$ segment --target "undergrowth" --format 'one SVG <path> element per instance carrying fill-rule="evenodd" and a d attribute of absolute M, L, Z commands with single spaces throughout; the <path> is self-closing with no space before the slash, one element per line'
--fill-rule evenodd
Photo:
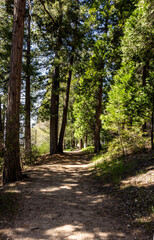
<path fill-rule="evenodd" d="M 103 178 L 105 182 L 111 183 L 115 185 L 120 183 L 121 179 L 130 174 L 139 166 L 142 165 L 141 159 L 135 159 L 131 157 L 135 155 L 135 154 L 140 153 L 146 151 L 146 147 L 149 140 L 149 139 L 145 138 L 145 139 L 139 134 L 134 134 L 134 136 L 132 132 L 127 133 L 126 135 L 122 137 L 122 144 L 120 138 L 116 137 L 106 145 L 103 146 L 101 151 L 100 154 L 96 154 L 92 159 L 92 163 L 90 165 L 91 168 L 95 170 L 95 176 Z"/>
<path fill-rule="evenodd" d="M 151 168 L 152 169 L 154 157 L 154 152 L 149 150 L 147 147 L 150 143 L 149 139 L 145 137 L 141 139 L 140 135 L 133 135 L 128 138 L 128 136 L 122 138 L 122 145 L 120 144 L 120 140 L 118 137 L 113 139 L 108 144 L 107 148 L 105 147 L 99 155 L 95 155 L 92 159 L 90 166 L 94 172 L 95 176 L 101 180 L 103 192 L 111 195 L 116 203 L 115 208 L 111 210 L 120 217 L 120 214 L 122 218 L 126 218 L 131 225 L 132 229 L 136 227 L 143 227 L 148 234 L 152 237 L 153 226 L 154 228 L 152 219 L 154 215 L 154 204 L 153 206 L 154 198 L 154 194 L 152 182 L 152 173 L 150 173 Z M 142 184 L 136 181 L 139 177 L 142 178 Z M 148 179 L 144 179 L 146 175 Z M 128 181 L 130 177 L 131 181 Z"/>
<path fill-rule="evenodd" d="M 32 148 L 32 150 L 30 154 L 28 155 L 26 155 L 23 149 L 22 160 L 22 164 L 25 165 L 35 165 L 33 164 L 37 163 L 38 159 L 41 155 L 49 153 L 50 149 L 49 143 L 48 142 L 44 142 L 40 145 L 42 146 L 33 145 Z"/>
<path fill-rule="evenodd" d="M 88 154 L 88 153 L 91 154 L 89 153 L 94 153 L 94 146 L 89 146 L 87 147 L 82 149 L 82 152 L 84 152 Z"/>

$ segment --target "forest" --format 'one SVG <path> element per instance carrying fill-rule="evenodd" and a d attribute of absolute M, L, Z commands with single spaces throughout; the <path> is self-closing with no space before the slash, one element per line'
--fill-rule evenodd
<path fill-rule="evenodd" d="M 119 184 L 122 178 L 133 171 L 137 171 L 147 164 L 151 166 L 154 156 L 154 136 L 154 66 L 153 55 L 154 23 L 153 0 L 147 0 L 36 0 L 0 0 L 0 173 L 3 185 L 22 180 L 25 176 L 24 168 L 37 165 L 41 158 L 63 156 L 75 153 L 83 153 L 83 158 L 87 157 L 91 159 L 90 168 L 94 171 L 95 177 L 111 183 L 115 186 Z M 102 238 L 88 238 L 92 239 L 104 239 Z M 151 194 L 149 200 L 151 205 Z"/>

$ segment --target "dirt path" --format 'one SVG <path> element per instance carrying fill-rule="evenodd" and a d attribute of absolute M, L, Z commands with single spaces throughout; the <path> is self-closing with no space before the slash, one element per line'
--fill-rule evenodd
<path fill-rule="evenodd" d="M 20 201 L 18 212 L 15 217 L 14 221 L 7 225 L 3 231 L 5 238 L 3 239 L 24 240 L 42 240 L 46 239 L 53 240 L 131 240 L 135 239 L 146 240 L 144 236 L 137 238 L 125 223 L 120 219 L 113 217 L 112 207 L 114 204 L 100 189 L 99 183 L 91 176 L 91 171 L 87 168 L 88 160 L 88 156 L 75 153 L 71 153 L 63 155 L 55 155 L 51 157 L 48 157 L 46 164 L 41 165 L 30 168 L 27 172 L 29 178 L 11 185 L 12 189 L 16 192 Z"/>

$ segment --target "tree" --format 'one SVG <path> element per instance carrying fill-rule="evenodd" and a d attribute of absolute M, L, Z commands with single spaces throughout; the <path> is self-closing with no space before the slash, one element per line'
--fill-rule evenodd
<path fill-rule="evenodd" d="M 28 9 L 27 26 L 27 54 L 26 79 L 26 91 L 25 98 L 26 96 L 25 103 L 25 150 L 26 156 L 29 156 L 31 153 L 31 128 L 30 124 L 31 120 L 30 114 L 31 116 L 31 104 L 30 87 L 31 86 L 30 79 L 30 73 L 31 51 L 31 15 L 30 10 L 31 12 L 30 5 L 30 0 L 28 3 Z"/>
<path fill-rule="evenodd" d="M 153 111 L 154 107 L 153 102 L 153 91 L 154 89 L 152 73 L 153 71 L 153 52 L 152 48 L 153 40 L 153 22 L 154 24 L 153 15 L 153 6 L 151 1 L 140 1 L 139 1 L 136 9 L 127 21 L 125 25 L 124 37 L 122 42 L 123 60 L 127 65 L 131 61 L 135 61 L 135 67 L 138 74 L 136 77 L 136 81 L 141 82 L 142 80 L 142 92 L 145 97 L 140 105 L 140 109 L 139 113 L 141 118 L 141 114 L 142 112 L 143 126 L 143 130 L 145 127 L 146 121 L 151 119 L 151 148 L 153 148 Z M 139 101 L 141 99 L 138 97 Z"/>
<path fill-rule="evenodd" d="M 20 162 L 20 157 L 19 134 L 19 128 L 20 124 L 19 120 L 20 102 L 21 77 L 22 54 L 23 44 L 24 23 L 25 9 L 25 0 L 15 0 L 14 3 L 13 27 L 12 37 L 12 41 L 10 71 L 9 81 L 8 94 L 7 116 L 6 139 L 6 152 L 4 164 L 3 175 L 3 184 L 21 179 L 22 176 Z"/>
<path fill-rule="evenodd" d="M 51 89 L 50 114 L 50 153 L 52 154 L 57 152 L 59 147 L 59 151 L 62 151 L 63 140 L 67 119 L 67 113 L 69 97 L 69 91 L 72 75 L 72 71 L 74 54 L 77 49 L 79 42 L 81 31 L 78 30 L 80 24 L 78 20 L 79 5 L 78 1 L 57 1 L 53 2 L 45 1 L 40 1 L 42 8 L 43 16 L 41 14 L 39 9 L 37 16 L 38 20 L 38 24 L 40 27 L 44 41 L 44 43 L 46 42 L 45 48 L 48 48 L 48 61 L 51 68 L 49 72 L 50 78 L 49 82 Z M 61 86 L 65 78 L 66 81 L 66 69 L 67 67 L 69 76 L 67 79 L 68 80 L 66 93 L 66 101 L 63 113 L 63 120 L 59 139 L 59 143 L 58 143 L 59 113 L 59 97 L 61 93 Z M 52 78 L 52 83 L 50 82 Z M 44 17 L 45 12 L 45 19 Z"/>
<path fill-rule="evenodd" d="M 73 62 L 74 56 L 72 55 L 70 58 L 70 69 L 68 75 L 67 85 L 66 92 L 66 96 L 65 103 L 63 111 L 63 116 L 61 128 L 59 139 L 58 146 L 58 152 L 63 152 L 63 144 L 65 131 L 67 120 L 68 107 L 69 99 L 70 86 L 71 82 L 72 75 L 72 71 L 71 67 L 73 66 Z M 75 53 L 71 53 L 73 54 Z"/>
<path fill-rule="evenodd" d="M 73 71 L 73 65 L 76 59 L 77 52 L 82 43 L 84 35 L 84 30 L 81 34 L 81 23 L 79 19 L 80 19 L 80 9 L 79 2 L 78 1 L 72 2 L 70 12 L 68 15 L 68 18 L 70 22 L 73 26 L 69 34 L 71 39 L 72 40 L 68 41 L 68 47 L 71 46 L 71 50 L 69 54 L 70 56 L 68 60 L 69 61 L 68 70 L 68 74 L 66 90 L 66 94 L 64 106 L 63 111 L 63 117 L 62 121 L 60 134 L 59 136 L 58 151 L 61 152 L 63 151 L 63 145 L 65 130 L 67 122 L 68 107 L 69 101 L 70 89 Z"/>
<path fill-rule="evenodd" d="M 3 147 L 3 129 L 2 116 L 2 110 L 1 99 L 1 95 L 0 98 L 0 155 L 1 155 Z"/>
<path fill-rule="evenodd" d="M 153 73 L 152 44 L 152 15 L 152 11 L 151 4 L 145 1 L 139 1 L 136 10 L 132 14 L 127 20 L 125 24 L 124 35 L 122 41 L 121 49 L 122 53 L 122 61 L 121 68 L 119 69 L 114 77 L 114 83 L 108 95 L 109 99 L 106 109 L 106 116 L 102 117 L 103 122 L 111 129 L 115 131 L 116 127 L 119 134 L 124 129 L 136 127 L 141 128 L 145 122 L 150 120 L 150 116 L 153 116 L 153 88 L 154 90 L 152 71 Z M 151 142 L 153 142 L 152 134 L 153 130 L 151 130 Z M 153 127 L 153 117 L 151 117 L 151 124 Z"/>

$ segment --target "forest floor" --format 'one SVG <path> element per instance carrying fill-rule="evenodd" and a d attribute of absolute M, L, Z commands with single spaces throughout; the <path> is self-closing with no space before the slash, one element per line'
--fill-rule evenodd
<path fill-rule="evenodd" d="M 138 240 L 152 240 L 152 235 L 151 230 L 145 229 L 141 222 L 136 222 L 136 215 L 134 219 L 129 212 L 134 211 L 134 215 L 136 214 L 135 209 L 131 208 L 136 204 L 138 200 L 136 196 L 133 204 L 128 196 L 128 187 L 132 186 L 129 193 L 133 195 L 134 187 L 138 186 L 142 188 L 150 187 L 149 191 L 151 191 L 152 183 L 153 169 L 149 166 L 147 171 L 143 173 L 143 177 L 140 176 L 130 177 L 122 181 L 122 187 L 118 189 L 95 178 L 93 173 L 88 167 L 90 156 L 79 152 L 71 152 L 69 153 L 43 156 L 39 164 L 35 166 L 29 167 L 23 172 L 28 175 L 23 180 L 9 185 L 0 187 L 0 199 L 6 207 L 7 214 L 2 215 L 0 221 L 0 240 L 43 240 L 47 239 L 52 240 Z M 145 216 L 147 223 L 147 228 L 151 229 L 148 224 L 152 221 L 151 216 Z"/>

